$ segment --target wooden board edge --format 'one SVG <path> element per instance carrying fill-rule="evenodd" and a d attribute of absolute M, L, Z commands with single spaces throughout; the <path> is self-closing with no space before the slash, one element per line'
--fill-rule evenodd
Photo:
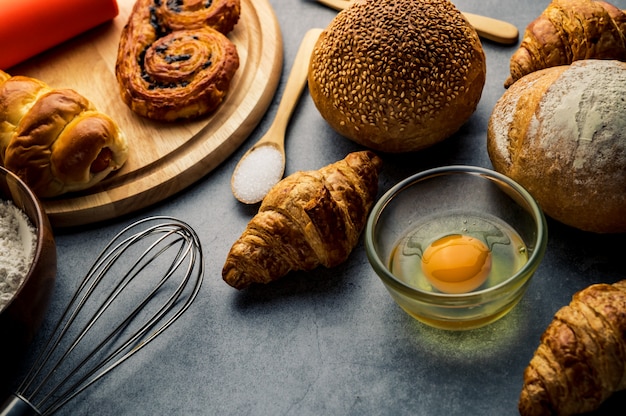
<path fill-rule="evenodd" d="M 282 36 L 279 24 L 268 1 L 255 0 L 256 5 L 266 3 L 265 7 L 256 9 L 263 30 L 262 37 L 272 38 L 275 42 L 264 42 L 261 57 L 270 66 L 269 77 L 267 72 L 257 72 L 251 85 L 265 85 L 254 106 L 245 110 L 240 124 L 230 139 L 220 143 L 210 155 L 203 155 L 197 158 L 193 157 L 193 147 L 185 150 L 186 154 L 192 156 L 188 165 L 180 166 L 174 163 L 170 166 L 158 166 L 158 174 L 161 178 L 165 173 L 167 180 L 153 178 L 157 174 L 157 170 L 146 170 L 137 185 L 141 188 L 131 193 L 121 191 L 119 187 L 104 190 L 73 200 L 63 200 L 62 203 L 54 200 L 42 201 L 53 228 L 67 228 L 101 222 L 138 211 L 166 199 L 183 190 L 207 175 L 223 162 L 243 143 L 258 124 L 272 101 L 282 74 L 283 54 Z M 178 175 L 183 169 L 186 175 Z"/>

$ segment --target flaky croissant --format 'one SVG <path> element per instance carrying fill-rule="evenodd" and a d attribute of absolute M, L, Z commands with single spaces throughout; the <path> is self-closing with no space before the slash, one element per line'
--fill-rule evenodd
<path fill-rule="evenodd" d="M 382 165 L 382 160 L 371 151 L 349 153 L 346 158 L 315 171 L 305 171 L 297 172 L 285 178 L 273 187 L 263 200 L 258 212 L 252 219 L 244 232 L 231 248 L 222 271 L 223 279 L 230 285 L 241 290 L 253 283 L 268 283 L 276 280 L 295 270 L 311 270 L 319 266 L 333 267 L 345 261 L 357 243 L 378 192 L 378 174 Z"/>
<path fill-rule="evenodd" d="M 117 124 L 107 115 L 98 111 L 90 101 L 72 89 L 53 89 L 43 82 L 34 78 L 23 76 L 12 76 L 0 70 L 0 164 L 17 175 L 40 197 L 54 197 L 67 192 L 83 190 L 92 187 L 125 163 L 129 154 L 126 137 Z"/>
<path fill-rule="evenodd" d="M 626 61 L 626 13 L 609 3 L 601 1 L 585 0 L 553 0 L 541 14 L 527 26 L 520 47 L 512 56 L 510 62 L 510 75 L 503 84 L 507 88 L 520 78 L 537 70 L 560 65 L 568 65 L 577 60 L 590 59 L 609 59 Z"/>
<path fill-rule="evenodd" d="M 570 304 L 560 309 L 542 336 L 540 344 L 524 373 L 524 383 L 519 400 L 519 411 L 522 416 L 539 415 L 568 415 L 584 413 L 595 410 L 610 396 L 615 392 L 626 389 L 626 280 L 612 284 L 597 284 L 589 286 L 574 295 Z"/>

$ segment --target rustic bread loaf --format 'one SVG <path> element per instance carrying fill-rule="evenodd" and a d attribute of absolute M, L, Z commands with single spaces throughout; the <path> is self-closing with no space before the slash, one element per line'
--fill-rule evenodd
<path fill-rule="evenodd" d="M 372 149 L 387 152 L 401 152 L 418 150 L 443 140 L 458 130 L 475 111 L 484 87 L 486 71 L 485 57 L 478 35 L 455 6 L 447 0 L 396 0 L 357 0 L 335 17 L 320 37 L 311 58 L 308 81 L 310 93 L 322 117 L 340 134 Z"/>
<path fill-rule="evenodd" d="M 626 232 L 626 116 L 626 63 L 613 60 L 581 60 L 570 65 L 544 69 L 525 76 L 513 84 L 496 103 L 489 121 L 487 147 L 494 168 L 517 181 L 535 197 L 547 215 L 572 227 L 599 233 Z"/>

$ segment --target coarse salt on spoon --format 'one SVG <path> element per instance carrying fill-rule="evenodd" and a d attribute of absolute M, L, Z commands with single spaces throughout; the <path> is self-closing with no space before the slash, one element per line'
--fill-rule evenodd
<path fill-rule="evenodd" d="M 280 102 L 277 111 L 276 117 L 263 137 L 246 152 L 236 166 L 231 179 L 231 189 L 235 197 L 243 203 L 252 204 L 260 202 L 274 185 L 282 179 L 285 166 L 285 152 L 284 143 L 286 128 L 291 115 L 306 84 L 311 53 L 323 29 L 311 29 L 305 34 L 297 53 Z"/>
<path fill-rule="evenodd" d="M 513 44 L 517 42 L 519 35 L 517 27 L 510 23 L 490 17 L 464 12 L 461 12 L 480 37 L 502 44 Z M 317 0 L 318 2 L 336 10 L 342 10 L 346 8 L 351 4 L 352 0 Z"/>

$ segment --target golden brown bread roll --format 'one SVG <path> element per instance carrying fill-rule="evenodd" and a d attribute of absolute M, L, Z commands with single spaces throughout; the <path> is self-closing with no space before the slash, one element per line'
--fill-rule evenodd
<path fill-rule="evenodd" d="M 350 153 L 346 158 L 315 171 L 297 172 L 285 178 L 273 187 L 263 200 L 258 213 L 254 216 L 241 236 L 233 245 L 225 262 L 222 273 L 223 279 L 230 285 L 238 289 L 243 289 L 254 283 L 268 283 L 276 280 L 295 270 L 311 270 L 319 266 L 333 267 L 345 261 L 357 243 L 378 190 L 378 176 L 382 163 L 379 157 L 369 151 Z"/>
<path fill-rule="evenodd" d="M 485 56 L 478 35 L 455 6 L 447 0 L 358 0 L 335 17 L 320 37 L 311 59 L 308 82 L 311 95 L 322 117 L 340 134 L 372 149 L 387 152 L 403 152 L 421 149 L 443 140 L 458 130 L 474 112 L 480 99 L 486 76 Z"/>
<path fill-rule="evenodd" d="M 495 169 L 517 181 L 533 195 L 547 215 L 565 224 L 587 231 L 602 233 L 618 233 L 626 231 L 626 112 L 626 63 L 606 60 L 581 60 L 569 66 L 552 67 L 529 74 L 514 83 L 496 103 L 489 121 L 487 136 L 487 147 L 490 158 Z"/>
<path fill-rule="evenodd" d="M 13 77 L 9 74 L 0 70 L 0 162 L 4 167 L 4 158 L 7 147 L 13 138 L 17 127 L 24 116 L 40 95 L 49 90 L 47 86 L 43 81 L 29 77 L 19 76 Z"/>
<path fill-rule="evenodd" d="M 39 197 L 52 197 L 68 192 L 82 190 L 92 187 L 124 164 L 128 156 L 127 139 L 117 124 L 108 116 L 96 110 L 91 102 L 75 91 L 68 89 L 53 89 L 40 80 L 23 76 L 10 76 L 0 70 L 0 162 L 8 169 L 20 176 Z"/>
<path fill-rule="evenodd" d="M 240 9 L 239 0 L 217 0 L 205 5 L 199 2 L 190 3 L 198 8 L 187 10 L 185 5 L 178 2 L 161 2 L 154 4 L 154 0 L 137 0 L 121 34 L 115 69 L 122 99 L 135 112 L 151 119 L 167 121 L 192 118 L 207 114 L 215 110 L 223 100 L 239 65 L 239 57 L 235 45 L 223 34 L 231 30 L 238 20 Z"/>
<path fill-rule="evenodd" d="M 626 281 L 621 281 L 614 284 L 597 284 L 589 286 L 574 295 L 570 304 L 560 309 L 541 337 L 540 344 L 524 373 L 524 382 L 519 400 L 519 412 L 523 416 L 558 415 L 562 416 L 586 413 L 598 409 L 603 402 L 615 392 L 626 389 Z"/>
<path fill-rule="evenodd" d="M 519 48 L 512 56 L 510 62 L 510 75 L 504 83 L 507 88 L 521 77 L 539 69 L 570 64 L 576 60 L 589 59 L 603 59 L 626 60 L 626 13 L 609 3 L 601 1 L 585 0 L 553 0 L 537 19 L 530 23 L 526 29 Z"/>

